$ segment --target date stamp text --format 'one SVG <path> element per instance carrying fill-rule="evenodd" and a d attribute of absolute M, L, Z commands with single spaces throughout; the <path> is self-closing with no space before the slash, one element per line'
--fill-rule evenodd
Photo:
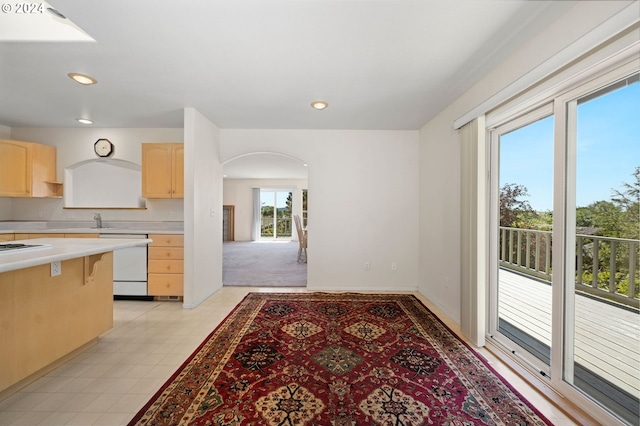
<path fill-rule="evenodd" d="M 14 3 L 2 3 L 0 6 L 0 12 L 7 14 L 40 14 L 44 13 L 45 8 L 43 3 L 19 2 Z"/>

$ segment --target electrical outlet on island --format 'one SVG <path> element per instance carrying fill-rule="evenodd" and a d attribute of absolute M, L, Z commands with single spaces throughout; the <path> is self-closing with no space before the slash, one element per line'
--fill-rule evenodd
<path fill-rule="evenodd" d="M 55 262 L 51 262 L 51 277 L 57 276 L 61 275 L 61 261 L 53 261 Z"/>

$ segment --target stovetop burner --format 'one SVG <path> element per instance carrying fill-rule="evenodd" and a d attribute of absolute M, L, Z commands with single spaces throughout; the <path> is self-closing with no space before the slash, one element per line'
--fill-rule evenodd
<path fill-rule="evenodd" d="M 49 245 L 33 244 L 11 243 L 4 243 L 0 245 L 0 253 L 4 253 L 9 252 L 20 250 L 25 250 L 41 248 L 49 247 Z"/>

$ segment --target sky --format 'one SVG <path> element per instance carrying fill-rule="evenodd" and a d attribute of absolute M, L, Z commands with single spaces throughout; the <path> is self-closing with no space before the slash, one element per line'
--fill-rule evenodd
<path fill-rule="evenodd" d="M 289 195 L 289 191 L 282 191 L 278 192 L 272 191 L 261 191 L 261 206 L 273 206 L 275 202 L 276 208 L 282 208 L 286 207 L 286 202 Z"/>
<path fill-rule="evenodd" d="M 611 200 L 612 189 L 624 190 L 623 183 L 631 183 L 635 180 L 632 174 L 640 164 L 640 83 L 636 83 L 608 93 L 578 105 L 577 187 L 576 202 L 577 207 L 584 207 L 596 201 Z M 553 160 L 553 116 L 544 119 L 502 136 L 500 142 L 500 188 L 506 183 L 517 183 L 525 186 L 529 193 L 528 202 L 537 211 L 552 210 Z"/>

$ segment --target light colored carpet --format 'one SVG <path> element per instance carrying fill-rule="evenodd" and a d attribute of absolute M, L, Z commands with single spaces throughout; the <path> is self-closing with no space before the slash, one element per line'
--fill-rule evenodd
<path fill-rule="evenodd" d="M 223 242 L 223 286 L 261 286 L 292 287 L 307 286 L 307 270 L 306 263 L 297 263 L 298 242 Z"/>

